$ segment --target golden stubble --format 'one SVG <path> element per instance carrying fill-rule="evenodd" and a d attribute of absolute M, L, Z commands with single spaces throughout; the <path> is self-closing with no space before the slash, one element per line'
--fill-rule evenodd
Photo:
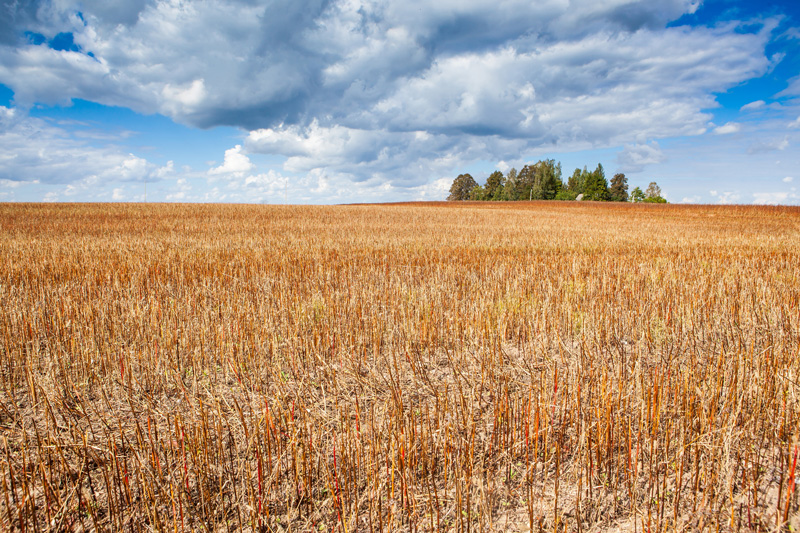
<path fill-rule="evenodd" d="M 795 485 L 800 384 L 800 209 L 785 207 L 660 206 L 526 202 L 323 207 L 188 205 L 0 205 L 0 523 L 5 530 L 230 531 L 772 531 L 800 526 Z"/>

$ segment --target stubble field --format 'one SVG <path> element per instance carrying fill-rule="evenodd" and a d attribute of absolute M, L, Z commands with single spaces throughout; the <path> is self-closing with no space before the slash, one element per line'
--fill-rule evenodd
<path fill-rule="evenodd" d="M 529 531 L 777 531 L 800 527 L 795 481 L 800 425 L 800 208 L 612 205 L 535 202 L 321 207 L 170 205 L 0 205 L 0 529 L 20 531 Z"/>

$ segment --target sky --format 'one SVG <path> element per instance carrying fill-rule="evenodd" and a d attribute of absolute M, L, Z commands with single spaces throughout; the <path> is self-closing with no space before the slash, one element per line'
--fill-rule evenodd
<path fill-rule="evenodd" d="M 604 166 L 607 177 L 624 172 L 631 188 L 656 181 L 670 203 L 800 204 L 800 1 L 756 0 L 269 0 L 0 0 L 0 201 L 221 202 L 327 204 L 445 199 L 456 175 L 469 172 L 481 184 L 495 168 L 504 172 L 545 158 L 561 161 L 565 179 L 576 168 Z"/>

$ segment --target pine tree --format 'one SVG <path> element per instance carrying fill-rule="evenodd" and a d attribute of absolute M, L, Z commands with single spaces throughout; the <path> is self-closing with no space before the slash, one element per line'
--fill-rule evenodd
<path fill-rule="evenodd" d="M 628 186 L 627 179 L 623 173 L 619 173 L 614 175 L 611 181 L 611 185 L 609 191 L 611 201 L 625 202 L 628 201 Z"/>

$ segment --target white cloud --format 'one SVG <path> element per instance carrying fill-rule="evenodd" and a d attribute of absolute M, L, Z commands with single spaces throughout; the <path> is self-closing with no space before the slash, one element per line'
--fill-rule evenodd
<path fill-rule="evenodd" d="M 319 194 L 328 192 L 330 188 L 330 183 L 327 177 L 323 172 L 317 170 L 310 173 L 315 177 L 316 181 L 316 186 L 310 189 L 310 193 Z"/>
<path fill-rule="evenodd" d="M 625 146 L 618 159 L 623 171 L 636 172 L 667 159 L 655 139 L 705 133 L 717 102 L 714 95 L 768 71 L 775 62 L 764 56 L 773 23 L 763 22 L 763 30 L 751 34 L 732 23 L 708 27 L 666 27 L 667 23 L 699 8 L 696 0 L 531 1 L 527 0 L 405 0 L 220 0 L 212 2 L 153 0 L 52 0 L 43 10 L 34 0 L 14 4 L 16 22 L 0 21 L 0 82 L 9 85 L 21 107 L 79 98 L 163 115 L 192 126 L 234 125 L 250 133 L 244 142 L 226 151 L 224 161 L 210 168 L 206 177 L 227 179 L 206 197 L 199 192 L 174 188 L 167 192 L 183 199 L 231 199 L 247 190 L 253 197 L 272 202 L 279 189 L 298 198 L 314 189 L 327 198 L 367 197 L 386 184 L 397 196 L 441 194 L 441 182 L 474 161 L 519 161 L 534 153 Z M 40 158 L 41 137 L 25 145 L 18 125 L 11 143 L 0 148 L 0 176 L 66 183 L 87 179 L 166 179 L 178 175 L 171 162 L 161 167 L 110 145 L 99 149 L 47 124 L 24 119 L 25 126 L 43 131 L 47 149 Z M 81 51 L 66 52 L 9 38 L 29 28 L 48 37 L 70 31 Z M 261 153 L 287 157 L 279 174 L 261 171 L 247 155 Z M 730 133 L 738 124 L 730 123 L 717 128 L 716 133 Z M 746 104 L 742 110 L 759 109 L 765 102 Z M 19 160 L 17 149 L 33 163 Z M 10 124 L 20 118 L 0 117 Z"/>
<path fill-rule="evenodd" d="M 162 88 L 163 104 L 163 108 L 169 111 L 171 115 L 182 115 L 189 114 L 197 110 L 207 95 L 203 78 L 192 81 L 187 87 L 174 87 L 168 83 Z"/>
<path fill-rule="evenodd" d="M 317 167 L 319 160 L 333 164 L 355 161 L 361 162 L 374 160 L 379 157 L 384 144 L 380 135 L 372 131 L 341 126 L 323 127 L 315 120 L 309 127 L 289 126 L 251 131 L 245 143 L 248 149 L 265 153 L 281 154 L 289 157 L 288 167 L 292 170 L 306 171 Z"/>
<path fill-rule="evenodd" d="M 753 193 L 754 204 L 761 205 L 788 204 L 797 204 L 800 199 L 800 196 L 799 196 L 792 192 L 761 192 L 757 193 Z"/>
<path fill-rule="evenodd" d="M 759 100 L 748 103 L 741 107 L 741 111 L 750 111 L 757 110 L 763 108 L 766 104 L 764 100 Z"/>
<path fill-rule="evenodd" d="M 442 178 L 415 188 L 412 193 L 416 194 L 413 200 L 439 200 L 445 197 L 449 191 L 452 184 L 452 180 L 448 178 Z"/>
<path fill-rule="evenodd" d="M 241 177 L 245 174 L 255 169 L 255 165 L 251 161 L 242 151 L 242 145 L 237 145 L 233 148 L 226 150 L 223 164 L 217 167 L 210 169 L 208 173 L 211 175 L 227 175 L 237 177 Z"/>
<path fill-rule="evenodd" d="M 424 132 L 395 132 L 384 130 L 364 130 L 340 126 L 324 127 L 315 122 L 308 127 L 290 126 L 252 131 L 245 141 L 245 146 L 249 152 L 286 155 L 287 159 L 283 166 L 286 171 L 294 173 L 309 173 L 326 170 L 329 176 L 366 183 L 387 182 L 399 187 L 415 187 L 434 179 L 451 173 L 454 168 L 485 156 L 494 150 L 484 140 L 467 138 L 458 142 L 443 134 L 431 134 Z M 504 143 L 500 140 L 493 140 L 493 146 Z"/>
<path fill-rule="evenodd" d="M 183 191 L 177 191 L 179 192 L 170 193 L 165 196 L 166 200 L 171 202 L 173 201 L 178 202 L 187 200 L 187 193 Z"/>
<path fill-rule="evenodd" d="M 417 130 L 526 138 L 536 145 L 556 144 L 564 148 L 574 143 L 615 144 L 640 136 L 646 138 L 703 133 L 708 117 L 701 110 L 714 104 L 709 94 L 715 84 L 727 86 L 746 71 L 761 73 L 767 64 L 726 33 L 675 28 L 660 32 L 641 31 L 634 34 L 593 34 L 578 40 L 543 45 L 535 40 L 520 40 L 503 49 L 442 58 L 417 76 L 409 79 L 372 107 L 372 119 L 395 130 L 408 131 Z M 716 48 L 726 40 L 730 56 Z M 708 66 L 720 58 L 727 65 Z M 675 46 L 680 46 L 685 52 L 676 52 Z M 757 38 L 749 44 L 758 47 Z"/>
<path fill-rule="evenodd" d="M 143 181 L 151 172 L 153 168 L 149 168 L 149 163 L 144 159 L 129 153 L 129 156 L 118 165 L 114 170 L 122 180 L 129 181 Z"/>
<path fill-rule="evenodd" d="M 17 115 L 16 109 L 3 106 L 0 106 L 0 126 L 6 128 L 10 126 L 14 120 Z"/>
<path fill-rule="evenodd" d="M 741 193 L 737 191 L 734 192 L 732 191 L 719 192 L 715 190 L 710 190 L 709 194 L 717 199 L 717 203 L 722 204 L 734 204 L 738 203 L 741 198 Z"/>
<path fill-rule="evenodd" d="M 733 122 L 729 122 L 724 125 L 714 129 L 714 133 L 719 135 L 723 135 L 735 133 L 739 132 L 741 129 L 741 125 Z"/>
<path fill-rule="evenodd" d="M 125 199 L 124 189 L 120 188 L 113 188 L 112 200 L 117 201 L 121 201 Z"/>
<path fill-rule="evenodd" d="M 17 188 L 21 187 L 25 182 L 16 181 L 5 179 L 0 179 L 0 187 L 8 189 Z M 32 183 L 39 183 L 35 179 Z"/>
<path fill-rule="evenodd" d="M 115 25 L 120 24 L 131 25 L 136 23 L 139 15 L 146 6 L 147 0 L 82 0 L 81 3 L 85 10 L 91 13 L 96 17 L 101 19 L 107 24 L 111 24 Z"/>
<path fill-rule="evenodd" d="M 37 182 L 53 184 L 79 184 L 84 188 L 110 181 L 154 181 L 162 179 L 171 173 L 171 166 L 161 167 L 132 154 L 126 154 L 114 145 L 97 146 L 75 137 L 62 128 L 56 127 L 41 119 L 30 117 L 18 109 L 0 106 L 0 180 L 15 182 Z"/>
<path fill-rule="evenodd" d="M 695 204 L 700 202 L 702 198 L 698 195 L 694 195 L 696 196 L 687 197 L 683 197 L 681 201 L 681 203 L 688 204 Z"/>
<path fill-rule="evenodd" d="M 170 159 L 165 166 L 157 168 L 153 174 L 155 178 L 160 179 L 164 179 L 174 174 L 175 172 L 174 166 L 174 162 Z M 179 182 L 182 180 L 178 180 Z"/>
<path fill-rule="evenodd" d="M 709 118 L 701 109 L 713 106 L 712 85 L 726 85 L 766 68 L 764 57 L 752 54 L 760 37 L 746 35 L 749 44 L 724 31 L 673 29 L 674 35 L 641 31 L 635 34 L 592 34 L 575 41 L 546 43 L 523 38 L 500 49 L 444 56 L 418 74 L 400 79 L 369 107 L 360 106 L 348 115 L 350 91 L 340 103 L 345 114 L 336 124 L 323 115 L 307 126 L 285 124 L 253 131 L 245 144 L 250 151 L 289 156 L 284 169 L 297 172 L 322 167 L 352 174 L 359 181 L 401 170 L 407 175 L 418 174 L 409 184 L 431 178 L 449 162 L 449 170 L 478 159 L 496 160 L 519 159 L 521 154 L 546 147 L 565 150 L 616 144 L 642 139 L 703 133 Z M 647 165 L 664 161 L 658 145 L 641 143 L 620 158 L 628 171 L 637 172 Z M 724 58 L 725 65 L 716 64 L 708 73 L 713 58 Z M 674 53 L 675 43 L 681 43 L 687 53 Z M 674 79 L 685 79 L 675 94 Z M 661 94 L 668 85 L 672 94 Z M 726 40 L 725 52 L 718 48 Z"/>
<path fill-rule="evenodd" d="M 631 173 L 641 172 L 645 166 L 660 163 L 666 160 L 666 156 L 655 141 L 648 144 L 626 145 L 622 152 L 617 155 L 617 163 L 621 171 Z"/>
<path fill-rule="evenodd" d="M 669 0 L 656 4 L 643 0 L 528 2 L 524 0 L 444 2 L 378 0 L 256 1 L 180 2 L 173 0 L 106 4 L 94 0 L 82 3 L 83 21 L 74 16 L 76 4 L 67 0 L 52 4 L 51 15 L 39 21 L 40 31 L 52 35 L 59 31 L 72 31 L 82 52 L 60 52 L 41 46 L 0 47 L 0 81 L 12 87 L 19 103 L 58 102 L 78 97 L 149 113 L 160 112 L 182 122 L 203 126 L 226 124 L 252 129 L 276 127 L 282 123 L 308 126 L 315 118 L 324 126 L 341 125 L 371 129 L 377 121 L 391 120 L 391 128 L 412 131 L 429 128 L 469 134 L 536 135 L 539 143 L 574 140 L 593 143 L 607 135 L 629 135 L 633 127 L 643 126 L 649 135 L 699 131 L 706 118 L 701 111 L 714 103 L 709 91 L 719 91 L 766 71 L 770 64 L 763 52 L 767 35 L 735 33 L 734 28 L 663 28 L 666 23 L 697 9 L 697 1 Z M 554 136 L 545 134 L 557 126 Z"/>
<path fill-rule="evenodd" d="M 788 176 L 784 178 L 783 179 L 782 181 L 786 183 L 791 183 L 793 181 L 793 177 Z"/>
<path fill-rule="evenodd" d="M 748 149 L 748 154 L 758 154 L 776 151 L 783 151 L 790 145 L 789 141 L 787 136 L 782 139 L 776 138 L 756 142 L 750 145 Z"/>
<path fill-rule="evenodd" d="M 789 97 L 800 96 L 800 75 L 789 80 L 789 86 L 774 96 L 778 97 Z"/>

